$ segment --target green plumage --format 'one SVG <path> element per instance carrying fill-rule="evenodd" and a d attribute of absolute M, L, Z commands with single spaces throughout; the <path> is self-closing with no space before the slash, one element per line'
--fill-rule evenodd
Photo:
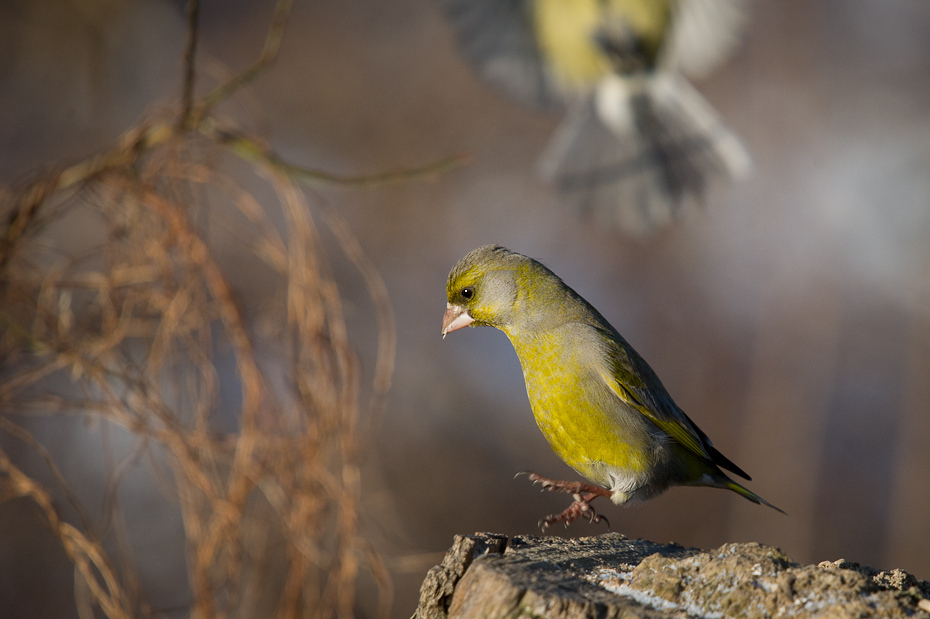
<path fill-rule="evenodd" d="M 700 485 L 729 489 L 752 501 L 779 509 L 725 475 L 722 468 L 749 480 L 748 475 L 716 450 L 703 432 L 675 404 L 652 369 L 601 314 L 541 263 L 498 246 L 484 246 L 469 253 L 450 273 L 447 286 L 448 305 L 442 334 L 467 326 L 493 326 L 504 332 L 513 344 L 522 365 L 528 396 L 537 424 L 552 447 L 563 460 L 596 486 L 609 490 L 611 498 L 617 504 L 652 498 L 672 485 Z"/>

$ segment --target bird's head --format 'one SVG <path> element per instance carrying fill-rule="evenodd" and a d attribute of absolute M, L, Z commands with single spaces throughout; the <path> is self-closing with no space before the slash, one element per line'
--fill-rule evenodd
<path fill-rule="evenodd" d="M 447 284 L 447 308 L 443 319 L 442 336 L 466 326 L 491 326 L 504 329 L 512 321 L 517 294 L 517 283 L 520 269 L 529 259 L 499 246 L 487 245 L 470 252 L 451 271 Z"/>

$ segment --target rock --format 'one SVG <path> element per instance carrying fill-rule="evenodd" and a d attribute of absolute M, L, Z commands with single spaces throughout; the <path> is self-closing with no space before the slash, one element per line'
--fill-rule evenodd
<path fill-rule="evenodd" d="M 586 618 L 633 618 L 820 617 L 835 619 L 873 617 L 930 619 L 930 585 L 901 570 L 882 572 L 844 560 L 804 566 L 794 563 L 777 548 L 751 543 L 725 545 L 711 552 L 626 538 L 617 532 L 595 537 L 571 539 L 479 533 L 458 537 L 440 565 L 431 569 L 424 580 L 415 619 L 502 618 L 528 617 L 565 619 Z"/>
<path fill-rule="evenodd" d="M 455 536 L 453 545 L 446 554 L 441 564 L 430 569 L 421 586 L 420 603 L 414 616 L 420 619 L 441 619 L 447 617 L 448 607 L 458 582 L 475 559 L 482 556 L 503 554 L 507 542 L 506 536 L 491 534 L 477 534 L 466 536 Z"/>

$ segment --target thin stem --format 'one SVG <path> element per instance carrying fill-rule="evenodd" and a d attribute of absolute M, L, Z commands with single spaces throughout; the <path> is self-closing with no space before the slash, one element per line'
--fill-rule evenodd
<path fill-rule="evenodd" d="M 284 34 L 292 6 L 292 0 L 279 0 L 277 4 L 261 55 L 253 64 L 244 71 L 216 87 L 202 99 L 197 113 L 198 121 L 203 118 L 219 103 L 226 99 L 239 89 L 254 80 L 265 66 L 276 60 Z"/>
<path fill-rule="evenodd" d="M 202 133 L 220 143 L 229 147 L 232 152 L 249 162 L 263 164 L 295 181 L 310 185 L 335 185 L 362 188 L 406 182 L 431 178 L 468 163 L 470 156 L 466 153 L 459 153 L 421 166 L 400 169 L 366 175 L 342 175 L 314 169 L 304 168 L 285 161 L 256 140 L 236 132 L 220 128 L 206 119 L 199 127 Z"/>
<path fill-rule="evenodd" d="M 189 127 L 194 105 L 194 91 L 196 72 L 196 52 L 198 41 L 200 4 L 199 0 L 188 0 L 187 6 L 188 28 L 188 33 L 184 56 L 184 62 L 185 68 L 182 91 L 182 102 L 183 106 L 181 115 L 178 120 L 178 129 Z"/>

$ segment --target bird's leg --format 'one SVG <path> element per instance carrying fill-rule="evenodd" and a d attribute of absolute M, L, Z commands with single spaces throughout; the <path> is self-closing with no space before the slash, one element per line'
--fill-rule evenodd
<path fill-rule="evenodd" d="M 574 495 L 583 493 L 592 495 L 589 501 L 598 496 L 611 497 L 611 492 L 605 488 L 584 482 L 578 481 L 563 481 L 545 477 L 535 473 L 527 473 L 528 479 L 534 483 L 540 484 L 545 491 L 562 492 Z"/>
<path fill-rule="evenodd" d="M 604 521 L 610 528 L 608 519 L 598 514 L 590 504 L 592 500 L 600 496 L 610 497 L 612 492 L 599 486 L 579 481 L 562 481 L 544 477 L 535 473 L 529 473 L 528 477 L 534 484 L 539 483 L 545 491 L 564 492 L 573 495 L 574 502 L 560 514 L 547 516 L 540 521 L 540 527 L 544 530 L 553 524 L 563 522 L 566 527 L 583 515 L 592 523 Z"/>

